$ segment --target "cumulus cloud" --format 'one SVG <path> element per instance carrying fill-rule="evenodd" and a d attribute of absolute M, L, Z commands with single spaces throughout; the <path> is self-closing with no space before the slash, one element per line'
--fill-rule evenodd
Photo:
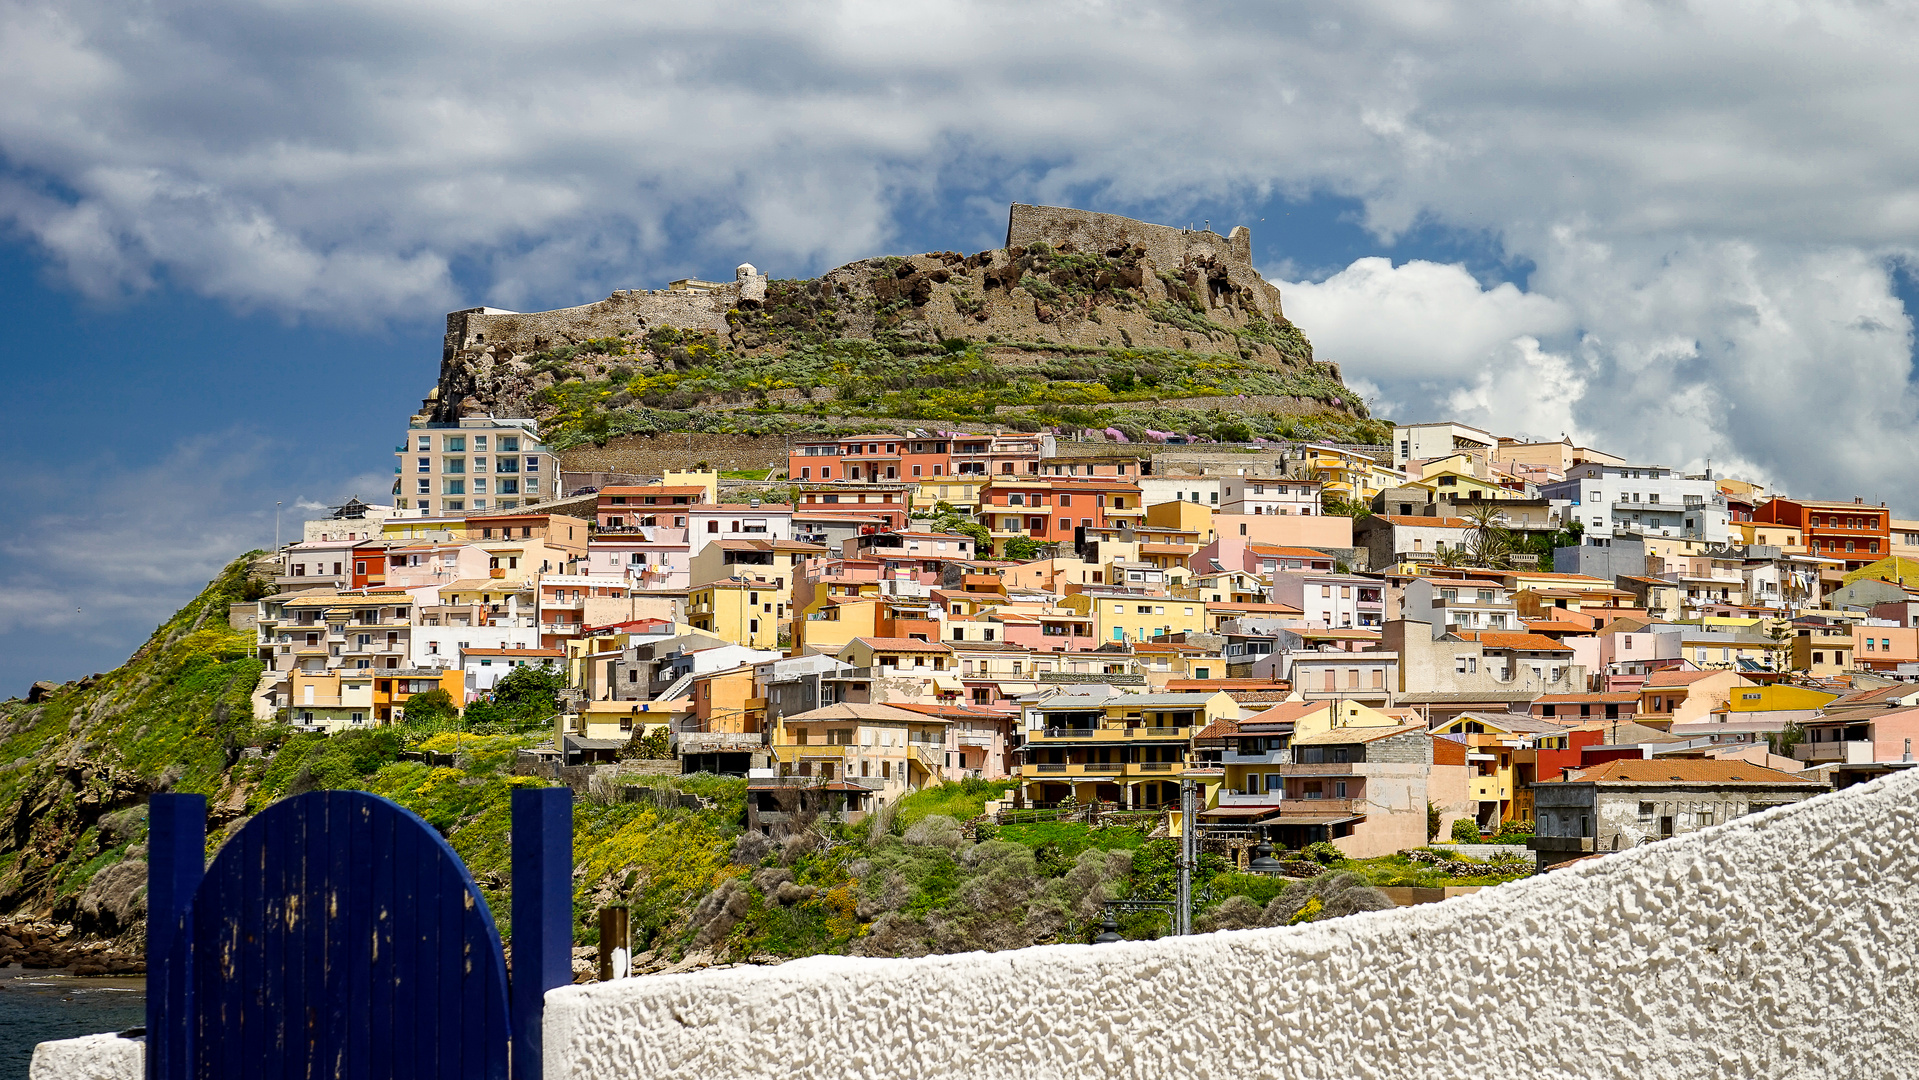
<path fill-rule="evenodd" d="M 1912 425 L 1909 322 L 1884 267 L 1919 250 L 1919 144 L 1899 124 L 1919 103 L 1918 10 L 1898 5 L 1623 0 L 1605 4 L 1367 0 L 1304 9 L 1247 2 L 1191 5 L 1125 0 L 1042 6 L 999 0 L 877 4 L 807 0 L 761 8 L 561 3 L 473 8 L 443 0 L 119 5 L 100 0 L 20 0 L 0 8 L 0 218 L 94 296 L 176 285 L 246 308 L 339 324 L 482 301 L 514 308 L 569 303 L 747 259 L 776 273 L 801 273 L 886 249 L 908 223 L 938 222 L 955 246 L 991 242 L 976 223 L 1010 198 L 1104 206 L 1182 222 L 1199 210 L 1323 192 L 1352 199 L 1382 246 L 1423 225 L 1486 236 L 1530 276 L 1524 287 L 1480 283 L 1453 266 L 1359 262 L 1323 280 L 1290 283 L 1287 302 L 1306 330 L 1387 412 L 1449 412 L 1507 429 L 1572 433 L 1670 462 L 1733 464 L 1807 492 L 1875 479 L 1916 511 L 1901 446 Z M 1844 439 L 1803 431 L 1810 408 L 1848 410 Z"/>

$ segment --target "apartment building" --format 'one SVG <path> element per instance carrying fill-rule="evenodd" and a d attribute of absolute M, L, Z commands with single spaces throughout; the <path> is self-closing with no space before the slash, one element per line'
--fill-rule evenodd
<path fill-rule="evenodd" d="M 558 456 L 540 442 L 536 421 L 529 419 L 497 419 L 490 416 L 464 418 L 456 422 L 436 423 L 415 415 L 395 453 L 397 459 L 393 492 L 395 508 L 407 516 L 424 517 L 482 511 L 516 510 L 560 496 Z"/>
<path fill-rule="evenodd" d="M 1728 501 L 1714 480 L 1689 478 L 1667 467 L 1589 462 L 1574 467 L 1563 482 L 1541 486 L 1540 494 L 1547 499 L 1566 501 L 1570 518 L 1580 520 L 1588 537 L 1631 535 L 1692 538 L 1715 544 L 1728 542 L 1731 535 Z"/>

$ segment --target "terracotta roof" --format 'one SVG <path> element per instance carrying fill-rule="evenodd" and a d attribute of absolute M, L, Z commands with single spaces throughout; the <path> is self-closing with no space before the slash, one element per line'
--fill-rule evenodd
<path fill-rule="evenodd" d="M 849 703 L 840 703 L 785 717 L 785 722 L 801 722 L 847 720 L 861 720 L 903 722 L 921 722 L 944 719 L 881 704 Z"/>
<path fill-rule="evenodd" d="M 1721 672 L 1715 671 L 1687 671 L 1669 670 L 1650 673 L 1643 686 L 1649 688 L 1674 687 L 1687 685 L 1713 676 Z"/>
<path fill-rule="evenodd" d="M 1240 720 L 1242 725 L 1289 723 L 1331 707 L 1331 701 L 1315 701 L 1285 702 Z"/>
<path fill-rule="evenodd" d="M 1487 648 L 1571 653 L 1571 649 L 1559 641 L 1534 633 L 1506 633 L 1490 631 L 1460 631 L 1457 636 L 1467 640 L 1476 640 Z"/>
<path fill-rule="evenodd" d="M 1412 732 L 1424 732 L 1426 728 L 1423 722 L 1389 726 L 1334 727 L 1326 731 L 1297 736 L 1292 741 L 1294 745 L 1334 745 L 1369 742 Z"/>
<path fill-rule="evenodd" d="M 1463 529 L 1471 526 L 1469 522 L 1464 518 L 1443 517 L 1426 517 L 1391 515 L 1372 515 L 1372 520 L 1381 520 L 1395 526 L 1406 526 Z"/>
<path fill-rule="evenodd" d="M 1194 741 L 1221 739 L 1234 736 L 1239 732 L 1240 721 L 1235 719 L 1223 719 L 1212 722 L 1193 736 Z"/>
<path fill-rule="evenodd" d="M 1280 557 L 1328 561 L 1333 561 L 1333 556 L 1319 550 L 1296 547 L 1256 544 L 1247 544 L 1246 550 L 1265 555 L 1272 555 Z"/>
<path fill-rule="evenodd" d="M 924 641 L 909 638 L 887 637 L 858 637 L 853 640 L 877 651 L 946 653 L 952 651 L 950 647 L 943 643 Z"/>
<path fill-rule="evenodd" d="M 1551 620 L 1540 620 L 1526 623 L 1528 631 L 1534 633 L 1591 633 L 1594 628 L 1589 625 Z"/>
<path fill-rule="evenodd" d="M 1618 759 L 1574 771 L 1568 779 L 1572 782 L 1653 784 L 1664 783 L 1742 783 L 1801 784 L 1824 788 L 1827 784 L 1742 761 L 1702 759 L 1660 758 L 1656 759 Z"/>

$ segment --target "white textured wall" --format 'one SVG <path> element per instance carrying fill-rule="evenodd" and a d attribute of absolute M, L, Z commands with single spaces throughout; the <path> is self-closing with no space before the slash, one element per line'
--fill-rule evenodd
<path fill-rule="evenodd" d="M 1450 901 L 1299 927 L 1095 947 L 1067 946 L 909 961 L 832 958 L 559 989 L 548 996 L 546 1080 L 639 1080 L 827 1077 L 962 1080 L 1303 1077 L 1640 1078 L 1889 1078 L 1919 1076 L 1919 770 Z M 139 1077 L 138 1044 L 97 1036 L 39 1047 L 34 1080 Z"/>
<path fill-rule="evenodd" d="M 741 968 L 554 990 L 549 996 L 546 1080 L 647 1080 L 809 1076 L 1007 1080 L 1011 1078 L 1480 1077 L 1919 1077 L 1919 771 L 1453 900 L 1306 926 L 1094 947 L 1066 946 L 918 960 L 819 958 L 769 969 Z"/>

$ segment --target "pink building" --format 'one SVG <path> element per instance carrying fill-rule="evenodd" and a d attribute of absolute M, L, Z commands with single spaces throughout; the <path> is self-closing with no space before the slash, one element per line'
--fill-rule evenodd
<path fill-rule="evenodd" d="M 587 575 L 598 577 L 619 578 L 640 589 L 669 591 L 685 589 L 690 586 L 691 547 L 687 529 L 667 526 L 644 526 L 629 531 L 599 532 L 588 543 Z"/>
<path fill-rule="evenodd" d="M 477 545 L 445 541 L 416 541 L 390 545 L 388 549 L 385 585 L 389 587 L 410 588 L 450 584 L 459 580 L 488 577 L 489 556 L 486 550 Z"/>
<path fill-rule="evenodd" d="M 1099 647 L 1093 618 L 1067 609 L 1047 608 L 1015 611 L 993 609 L 988 616 L 1001 624 L 1003 638 L 1009 644 L 1026 648 L 1036 652 L 1091 652 Z"/>

